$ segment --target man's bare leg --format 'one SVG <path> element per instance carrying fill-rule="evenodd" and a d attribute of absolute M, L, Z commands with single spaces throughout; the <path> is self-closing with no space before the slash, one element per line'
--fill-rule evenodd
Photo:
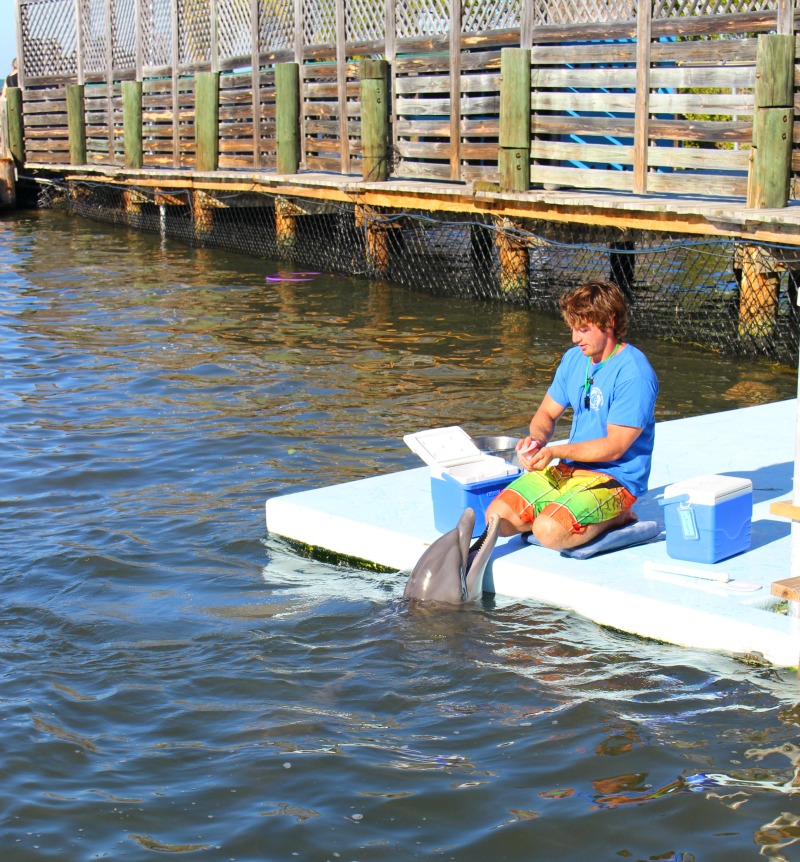
<path fill-rule="evenodd" d="M 565 528 L 561 523 L 546 515 L 541 515 L 533 522 L 532 531 L 541 545 L 554 550 L 569 550 L 586 544 L 609 530 L 639 520 L 632 509 L 626 509 L 613 518 L 600 523 L 587 525 L 584 531 L 580 533 L 574 533 Z"/>

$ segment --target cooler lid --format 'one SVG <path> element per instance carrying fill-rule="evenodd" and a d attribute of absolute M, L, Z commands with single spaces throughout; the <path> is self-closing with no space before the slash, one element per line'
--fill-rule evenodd
<path fill-rule="evenodd" d="M 450 467 L 482 460 L 484 456 L 466 432 L 459 426 L 451 426 L 441 428 L 425 430 L 405 435 L 403 439 L 407 446 L 429 465 L 435 467 Z"/>
<path fill-rule="evenodd" d="M 670 498 L 688 495 L 690 502 L 694 504 L 712 506 L 726 499 L 735 497 L 752 491 L 752 480 L 722 475 L 711 474 L 691 478 L 677 482 L 666 487 L 664 493 L 664 503 L 669 503 Z"/>

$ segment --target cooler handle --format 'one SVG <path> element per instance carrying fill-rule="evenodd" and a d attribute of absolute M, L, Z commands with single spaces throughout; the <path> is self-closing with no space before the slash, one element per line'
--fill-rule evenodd
<path fill-rule="evenodd" d="M 684 494 L 674 497 L 666 498 L 662 495 L 657 498 L 659 505 L 663 506 L 673 504 L 677 504 L 687 502 L 691 499 L 689 494 Z"/>

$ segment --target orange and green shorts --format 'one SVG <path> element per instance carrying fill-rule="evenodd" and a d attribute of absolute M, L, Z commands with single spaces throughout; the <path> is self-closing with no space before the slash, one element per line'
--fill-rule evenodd
<path fill-rule="evenodd" d="M 589 524 L 601 523 L 611 519 L 632 506 L 636 498 L 615 479 L 606 474 L 558 463 L 539 471 L 526 472 L 498 494 L 496 499 L 501 500 L 513 510 L 523 523 L 531 523 L 543 512 L 572 533 L 582 534 Z"/>

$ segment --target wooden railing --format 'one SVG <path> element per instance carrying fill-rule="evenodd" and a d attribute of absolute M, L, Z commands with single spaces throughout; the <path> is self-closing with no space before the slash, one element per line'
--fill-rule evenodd
<path fill-rule="evenodd" d="M 198 167 L 197 74 L 212 73 L 218 80 L 216 112 L 217 169 L 276 170 L 276 64 L 297 63 L 300 106 L 298 163 L 307 170 L 359 173 L 362 152 L 360 59 L 378 56 L 387 59 L 392 177 L 497 182 L 501 127 L 501 49 L 514 46 L 530 52 L 530 184 L 645 192 L 746 196 L 753 140 L 758 36 L 765 33 L 794 34 L 794 10 L 778 0 L 740 2 L 588 0 L 582 3 L 505 0 L 251 0 L 247 4 L 233 0 L 19 0 L 20 80 L 24 95 L 25 157 L 29 163 L 75 163 L 76 153 L 70 149 L 67 97 L 69 87 L 80 86 L 87 164 L 125 164 L 123 90 L 126 82 L 141 81 L 142 167 Z M 799 140 L 790 101 L 782 107 L 789 132 L 792 179 L 800 172 L 800 153 L 790 143 Z"/>

